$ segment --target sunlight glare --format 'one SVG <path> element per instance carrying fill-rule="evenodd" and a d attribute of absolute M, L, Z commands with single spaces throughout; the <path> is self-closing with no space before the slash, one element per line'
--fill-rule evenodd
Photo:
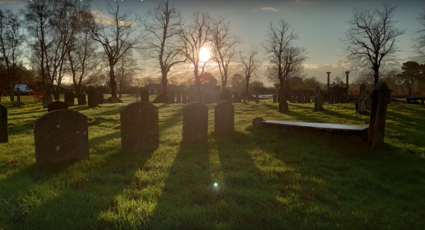
<path fill-rule="evenodd" d="M 211 57 L 209 49 L 206 47 L 201 47 L 199 54 L 199 58 L 201 62 L 205 62 L 209 60 Z"/>

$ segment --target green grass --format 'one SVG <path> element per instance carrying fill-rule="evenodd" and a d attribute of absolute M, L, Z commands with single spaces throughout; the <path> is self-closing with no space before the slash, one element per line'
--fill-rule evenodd
<path fill-rule="evenodd" d="M 120 149 L 119 109 L 125 104 L 105 104 L 90 109 L 85 106 L 74 106 L 70 108 L 89 116 L 89 129 L 90 160 L 52 165 L 35 165 L 34 151 L 33 121 L 45 112 L 40 103 L 29 97 L 22 97 L 26 105 L 22 108 L 12 108 L 3 96 L 2 104 L 8 107 L 9 121 L 9 143 L 0 145 L 0 229 L 245 229 L 425 229 L 425 107 L 417 105 L 409 105 L 396 102 L 389 104 L 386 129 L 385 144 L 378 150 L 372 151 L 357 137 L 319 134 L 279 129 L 252 129 L 251 120 L 258 116 L 270 119 L 368 125 L 368 115 L 356 115 L 353 104 L 325 105 L 325 111 L 313 113 L 313 104 L 289 104 L 290 112 L 285 114 L 277 112 L 277 104 L 273 104 L 271 99 L 263 100 L 258 104 L 235 104 L 235 134 L 217 136 L 213 134 L 214 105 L 209 105 L 209 137 L 207 143 L 181 144 L 183 105 L 156 104 L 159 109 L 160 147 L 153 151 L 143 151 L 135 153 L 123 153 Z M 134 97 L 126 96 L 124 100 L 126 104 L 136 101 Z"/>

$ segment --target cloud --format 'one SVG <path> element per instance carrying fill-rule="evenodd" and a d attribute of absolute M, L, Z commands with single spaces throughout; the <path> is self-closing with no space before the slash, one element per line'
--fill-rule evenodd
<path fill-rule="evenodd" d="M 23 2 L 20 0 L 0 0 L 0 5 L 4 5 L 17 6 L 24 6 L 24 2 Z"/>
<path fill-rule="evenodd" d="M 100 11 L 96 10 L 93 10 L 91 11 L 94 16 L 95 22 L 98 23 L 102 24 L 109 25 L 115 24 L 114 19 L 110 17 L 111 16 L 105 14 Z M 120 20 L 119 25 L 125 26 L 126 25 L 131 25 L 135 24 L 135 22 L 129 21 L 121 21 Z"/>
<path fill-rule="evenodd" d="M 311 5 L 315 3 L 312 1 L 297 0 L 296 0 L 294 2 L 295 4 L 304 5 Z"/>
<path fill-rule="evenodd" d="M 260 8 L 254 9 L 253 11 L 257 10 L 270 11 L 274 12 L 278 12 L 278 9 L 271 7 L 262 7 Z"/>

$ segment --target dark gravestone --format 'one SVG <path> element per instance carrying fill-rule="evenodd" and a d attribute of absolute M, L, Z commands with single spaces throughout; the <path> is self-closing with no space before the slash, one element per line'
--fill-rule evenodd
<path fill-rule="evenodd" d="M 169 92 L 168 95 L 168 103 L 170 104 L 174 104 L 175 102 L 175 97 L 174 92 Z"/>
<path fill-rule="evenodd" d="M 157 107 L 150 103 L 146 102 L 135 102 L 126 106 L 120 110 L 121 141 L 121 147 L 123 151 L 134 151 L 150 149 L 156 149 L 159 145 L 159 138 L 158 111 Z"/>
<path fill-rule="evenodd" d="M 316 87 L 314 103 L 315 103 L 314 111 L 319 111 L 323 110 L 323 106 L 324 100 L 323 95 L 321 91 L 320 86 L 318 86 Z"/>
<path fill-rule="evenodd" d="M 73 106 L 74 104 L 74 93 L 70 92 L 68 92 L 64 94 L 64 102 L 68 104 L 68 106 Z"/>
<path fill-rule="evenodd" d="M 8 141 L 8 125 L 7 114 L 7 110 L 4 106 L 0 105 L 0 143 L 7 143 Z"/>
<path fill-rule="evenodd" d="M 41 99 L 43 108 L 47 108 L 48 106 L 52 101 L 52 96 L 47 94 L 44 94 L 42 98 Z"/>
<path fill-rule="evenodd" d="M 24 105 L 23 101 L 22 103 L 20 99 L 21 93 L 19 88 L 17 88 L 17 95 L 16 95 L 17 97 L 17 101 L 15 102 L 13 102 L 13 107 L 20 107 Z"/>
<path fill-rule="evenodd" d="M 97 96 L 98 104 L 104 104 L 105 98 L 104 100 L 104 95 L 102 93 L 98 92 L 96 94 Z"/>
<path fill-rule="evenodd" d="M 289 111 L 288 104 L 286 100 L 286 98 L 285 91 L 283 87 L 280 87 L 278 93 L 279 93 L 278 97 L 279 105 L 279 112 L 287 112 Z"/>
<path fill-rule="evenodd" d="M 77 97 L 78 106 L 79 105 L 85 105 L 87 103 L 86 100 L 86 94 L 82 93 L 84 94 L 79 94 Z"/>
<path fill-rule="evenodd" d="M 257 94 L 255 98 L 255 103 L 258 104 L 259 102 L 259 95 Z"/>
<path fill-rule="evenodd" d="M 234 130 L 234 107 L 232 103 L 226 102 L 220 102 L 215 106 L 214 111 L 214 132 L 219 134 L 220 133 L 233 132 Z"/>
<path fill-rule="evenodd" d="M 368 134 L 368 144 L 372 150 L 378 147 L 383 144 L 384 140 L 385 127 L 386 121 L 387 106 L 391 100 L 391 90 L 389 90 L 385 82 L 378 82 L 375 86 L 373 91 L 372 100 L 372 104 Z"/>
<path fill-rule="evenodd" d="M 147 90 L 142 90 L 140 94 L 141 99 L 139 100 L 142 102 L 149 102 L 149 91 Z"/>
<path fill-rule="evenodd" d="M 87 94 L 88 100 L 88 105 L 89 107 L 93 107 L 98 106 L 99 102 L 98 93 L 94 90 L 89 90 Z M 103 102 L 103 99 L 102 100 Z"/>
<path fill-rule="evenodd" d="M 186 93 L 182 93 L 182 104 L 187 104 L 188 100 L 187 98 L 187 94 Z"/>
<path fill-rule="evenodd" d="M 88 133 L 87 117 L 84 115 L 78 112 L 70 110 L 57 110 L 55 111 L 49 112 L 41 116 L 34 121 L 34 139 L 36 163 L 52 163 L 63 162 L 71 160 L 89 159 Z"/>
<path fill-rule="evenodd" d="M 53 94 L 54 96 L 54 100 L 59 100 L 60 98 L 59 93 L 58 92 L 54 92 Z"/>
<path fill-rule="evenodd" d="M 277 101 L 277 99 L 276 94 L 273 94 L 273 103 L 276 103 Z"/>
<path fill-rule="evenodd" d="M 55 101 L 51 103 L 48 106 L 48 112 L 55 111 L 55 110 L 68 109 L 68 104 L 64 102 L 60 101 Z"/>
<path fill-rule="evenodd" d="M 183 107 L 183 139 L 182 137 L 183 142 L 192 142 L 207 139 L 208 131 L 208 109 L 206 105 L 200 102 L 195 101 Z"/>
<path fill-rule="evenodd" d="M 182 95 L 179 93 L 177 93 L 176 96 L 176 102 L 177 104 L 181 104 L 182 102 L 181 98 L 182 100 Z"/>
<path fill-rule="evenodd" d="M 257 117 L 252 120 L 252 124 L 254 128 L 259 128 L 263 127 L 263 123 L 264 119 L 261 117 Z"/>

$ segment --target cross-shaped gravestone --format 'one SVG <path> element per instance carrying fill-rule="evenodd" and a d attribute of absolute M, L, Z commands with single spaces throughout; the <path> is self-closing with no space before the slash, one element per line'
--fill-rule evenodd
<path fill-rule="evenodd" d="M 136 151 L 140 150 L 153 149 L 159 147 L 159 136 L 158 111 L 157 107 L 150 103 L 146 102 L 135 102 L 128 105 L 120 110 L 121 141 L 121 147 L 123 151 Z"/>
<path fill-rule="evenodd" d="M 391 100 L 391 90 L 389 90 L 385 82 L 378 82 L 375 86 L 373 92 L 372 105 L 369 125 L 368 132 L 368 144 L 373 150 L 383 144 L 384 140 L 385 128 L 386 120 L 387 106 Z"/>
<path fill-rule="evenodd" d="M 34 121 L 34 142 L 36 163 L 55 163 L 73 160 L 87 159 L 89 158 L 88 135 L 87 117 L 84 115 L 78 112 L 70 110 L 57 110 L 55 111 L 49 112 L 41 116 Z"/>
<path fill-rule="evenodd" d="M 2 105 L 0 105 L 0 143 L 7 143 L 8 141 L 8 125 L 7 112 L 7 108 L 6 108 Z"/>
<path fill-rule="evenodd" d="M 13 103 L 13 106 L 16 107 L 21 107 L 25 104 L 22 102 L 21 103 L 20 95 L 21 97 L 21 93 L 19 88 L 17 88 L 17 101 Z"/>

